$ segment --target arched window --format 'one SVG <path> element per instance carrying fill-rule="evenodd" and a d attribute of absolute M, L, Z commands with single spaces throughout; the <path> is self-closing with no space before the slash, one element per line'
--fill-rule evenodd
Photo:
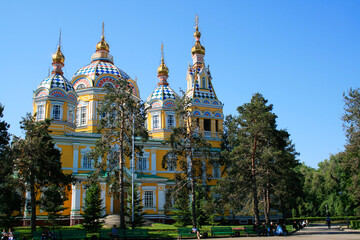
<path fill-rule="evenodd" d="M 202 88 L 206 88 L 206 79 L 204 76 L 202 79 Z"/>

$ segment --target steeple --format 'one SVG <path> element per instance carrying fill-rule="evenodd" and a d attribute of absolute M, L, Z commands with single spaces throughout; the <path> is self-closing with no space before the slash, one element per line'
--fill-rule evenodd
<path fill-rule="evenodd" d="M 113 62 L 113 56 L 109 54 L 109 44 L 105 41 L 104 28 L 104 21 L 102 24 L 102 33 L 100 42 L 97 43 L 96 47 L 96 51 L 92 56 L 92 61 L 100 60 Z"/>
<path fill-rule="evenodd" d="M 161 59 L 161 63 L 157 70 L 158 74 L 159 81 L 158 85 L 166 85 L 167 87 L 168 83 L 167 81 L 169 70 L 165 64 L 164 62 L 163 47 L 163 43 L 161 46 L 161 55 L 162 55 Z"/>
<path fill-rule="evenodd" d="M 109 50 L 109 44 L 105 41 L 104 30 L 104 23 L 103 21 L 102 28 L 102 32 L 101 41 L 96 45 L 96 49 L 97 51 L 102 50 L 110 51 Z"/>
<path fill-rule="evenodd" d="M 199 19 L 198 15 L 196 15 L 195 22 L 195 31 L 194 36 L 195 40 L 195 44 L 192 48 L 191 51 L 193 60 L 193 64 L 200 65 L 204 63 L 205 47 L 201 45 L 200 41 L 201 33 L 200 33 L 198 25 L 199 21 L 198 19 Z"/>
<path fill-rule="evenodd" d="M 52 63 L 53 69 L 52 73 L 56 73 L 63 74 L 62 69 L 63 66 L 64 68 L 64 64 L 65 58 L 61 51 L 61 46 L 60 48 L 61 42 L 61 29 L 60 32 L 59 43 L 58 45 L 56 53 L 55 52 L 52 56 Z"/>

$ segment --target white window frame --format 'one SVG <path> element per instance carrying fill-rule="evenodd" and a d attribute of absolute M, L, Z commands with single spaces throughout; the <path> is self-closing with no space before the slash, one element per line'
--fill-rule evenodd
<path fill-rule="evenodd" d="M 173 154 L 169 154 L 168 157 L 167 171 L 173 172 L 177 171 L 177 156 Z M 174 164 L 169 164 L 169 159 L 170 161 L 169 157 L 170 158 L 176 159 L 172 162 Z"/>
<path fill-rule="evenodd" d="M 62 113 L 62 109 L 61 105 L 55 104 L 53 104 L 52 107 L 52 116 L 53 120 L 55 120 L 60 121 L 61 119 Z"/>
<path fill-rule="evenodd" d="M 206 78 L 204 77 L 202 77 L 202 88 L 204 88 L 205 90 L 206 86 Z"/>
<path fill-rule="evenodd" d="M 80 150 L 81 154 L 81 168 L 84 169 L 94 169 L 93 163 L 94 163 L 93 159 L 88 159 L 90 158 L 86 155 L 91 151 L 91 149 L 88 145 L 85 149 L 82 149 Z M 85 166 L 85 162 L 86 160 L 86 164 Z M 89 166 L 90 163 L 90 168 Z"/>
<path fill-rule="evenodd" d="M 36 119 L 38 121 L 40 121 L 45 119 L 45 106 L 44 104 L 40 104 L 38 105 L 37 106 L 37 110 L 36 114 L 37 112 Z M 39 110 L 42 109 L 42 111 Z"/>
<path fill-rule="evenodd" d="M 213 163 L 212 166 L 213 177 L 214 179 L 218 179 L 221 178 L 221 167 L 219 163 Z"/>
<path fill-rule="evenodd" d="M 144 209 L 156 209 L 157 203 L 156 195 L 157 187 L 155 186 L 143 186 L 142 189 L 142 204 L 144 207 Z M 152 206 L 146 206 L 145 203 L 145 191 L 153 192 L 153 202 Z"/>
<path fill-rule="evenodd" d="M 136 170 L 142 172 L 149 171 L 149 162 L 150 154 L 148 152 L 144 151 L 142 155 L 143 156 L 141 156 L 137 154 L 136 159 L 136 167 L 135 165 Z M 144 168 L 145 166 L 145 170 Z"/>
<path fill-rule="evenodd" d="M 160 114 L 156 114 L 152 115 L 152 128 L 153 130 L 157 130 L 161 128 L 161 121 Z M 158 121 L 155 121 L 156 120 Z"/>
<path fill-rule="evenodd" d="M 87 106 L 82 105 L 77 108 L 76 119 L 77 126 L 86 126 L 87 124 L 87 117 L 88 115 L 87 110 Z"/>
<path fill-rule="evenodd" d="M 168 129 L 176 127 L 176 123 L 175 116 L 174 114 L 167 114 L 166 118 L 166 122 L 167 126 Z M 173 123 L 174 124 L 170 125 L 169 119 L 171 119 L 172 118 Z"/>
<path fill-rule="evenodd" d="M 67 121 L 72 124 L 75 124 L 75 107 L 69 106 L 68 107 Z"/>
<path fill-rule="evenodd" d="M 149 190 L 145 190 L 144 193 L 144 208 L 154 208 L 154 191 Z"/>

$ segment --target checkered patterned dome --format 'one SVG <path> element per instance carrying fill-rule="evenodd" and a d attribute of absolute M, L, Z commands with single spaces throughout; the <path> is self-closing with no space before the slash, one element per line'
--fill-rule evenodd
<path fill-rule="evenodd" d="M 148 104 L 149 103 L 153 100 L 161 100 L 163 101 L 169 99 L 174 99 L 178 96 L 169 86 L 163 85 L 161 85 L 156 88 L 147 100 Z"/>
<path fill-rule="evenodd" d="M 129 75 L 115 66 L 115 65 L 110 62 L 104 61 L 93 61 L 93 62 L 86 66 L 81 68 L 74 74 L 73 79 L 81 75 L 85 75 L 89 77 L 93 80 L 93 83 L 95 83 L 97 78 L 104 74 L 110 74 L 114 75 L 119 78 L 122 77 L 126 79 L 130 79 Z"/>
<path fill-rule="evenodd" d="M 50 90 L 54 88 L 60 88 L 62 89 L 66 91 L 64 92 L 74 91 L 74 89 L 71 83 L 62 75 L 58 73 L 54 73 L 49 76 L 49 77 L 42 81 L 38 87 L 38 89 L 41 88 L 45 88 Z"/>

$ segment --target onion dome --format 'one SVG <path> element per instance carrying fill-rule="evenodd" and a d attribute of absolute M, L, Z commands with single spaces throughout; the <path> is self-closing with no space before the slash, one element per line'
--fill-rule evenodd
<path fill-rule="evenodd" d="M 164 75 L 168 75 L 169 71 L 167 67 L 164 62 L 164 58 L 162 57 L 160 66 L 159 66 L 157 71 L 159 76 Z"/>
<path fill-rule="evenodd" d="M 108 82 L 114 82 L 114 78 L 124 78 L 128 80 L 130 79 L 130 76 L 120 69 L 115 66 L 113 62 L 113 58 L 109 52 L 109 44 L 105 41 L 104 32 L 104 24 L 103 26 L 103 30 L 100 42 L 96 45 L 96 49 L 95 53 L 91 57 L 92 62 L 89 64 L 79 69 L 74 75 L 72 79 L 73 86 L 77 90 L 85 88 L 94 87 L 102 87 Z"/>
<path fill-rule="evenodd" d="M 158 69 L 158 77 L 159 81 L 158 86 L 147 99 L 147 103 L 150 104 L 155 101 L 160 100 L 161 100 L 164 106 L 168 106 L 165 100 L 170 100 L 170 99 L 174 100 L 179 96 L 167 85 L 169 85 L 167 81 L 168 77 L 169 70 L 165 64 L 164 62 L 163 49 L 163 43 L 161 46 L 161 53 L 162 57 L 161 59 L 161 63 Z M 171 100 L 172 104 L 174 104 L 173 100 L 172 102 Z"/>
<path fill-rule="evenodd" d="M 102 34 L 101 40 L 96 46 L 96 50 L 104 50 L 109 51 L 109 45 L 105 40 L 104 34 L 103 36 Z"/>
<path fill-rule="evenodd" d="M 192 51 L 192 55 L 197 54 L 203 54 L 204 56 L 205 52 L 205 47 L 201 45 L 200 40 L 201 34 L 198 29 L 198 26 L 196 26 L 196 30 L 194 34 L 195 40 L 196 40 L 195 44 L 192 48 L 191 53 Z"/>
<path fill-rule="evenodd" d="M 76 94 L 72 85 L 63 75 L 62 68 L 64 65 L 65 56 L 61 53 L 60 46 L 58 46 L 57 51 L 52 57 L 53 63 L 53 70 L 50 75 L 39 84 L 38 88 L 34 92 L 34 98 L 40 98 L 49 96 L 56 98 L 61 98 L 65 100 L 67 99 L 75 103 L 77 100 Z"/>
<path fill-rule="evenodd" d="M 60 44 L 57 49 L 56 54 L 55 52 L 52 56 L 53 63 L 59 63 L 64 64 L 65 58 L 60 49 Z"/>

